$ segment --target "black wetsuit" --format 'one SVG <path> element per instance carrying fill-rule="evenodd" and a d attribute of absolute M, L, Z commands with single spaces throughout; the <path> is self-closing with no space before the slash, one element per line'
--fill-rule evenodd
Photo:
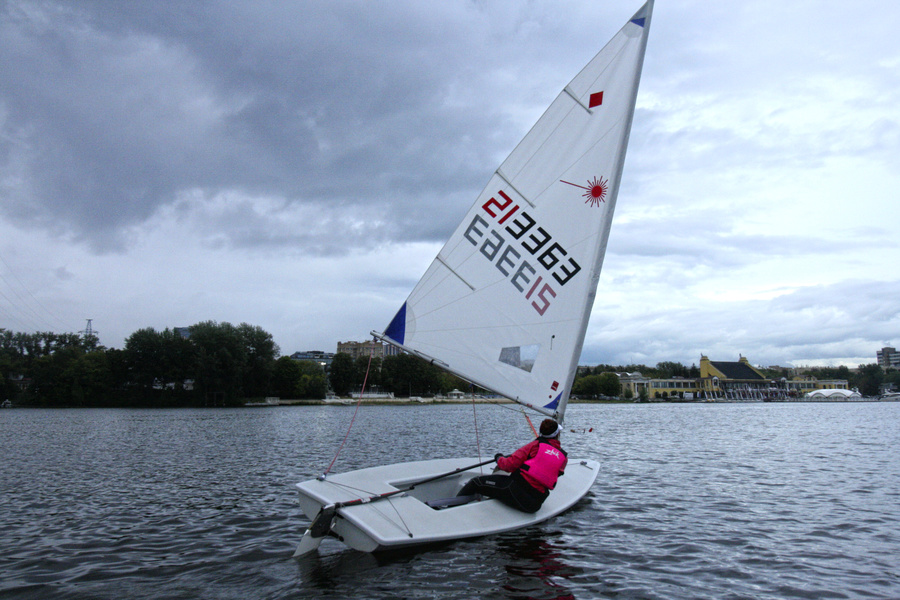
<path fill-rule="evenodd" d="M 527 513 L 533 513 L 538 511 L 549 493 L 539 491 L 526 481 L 517 471 L 511 474 L 494 474 L 475 477 L 466 484 L 459 493 L 460 496 L 479 494 L 497 499 L 509 506 Z"/>

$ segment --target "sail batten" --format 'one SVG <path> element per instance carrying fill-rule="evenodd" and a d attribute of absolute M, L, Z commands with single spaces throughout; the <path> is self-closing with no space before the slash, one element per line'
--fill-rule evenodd
<path fill-rule="evenodd" d="M 475 291 L 475 287 L 467 281 L 460 275 L 438 255 L 435 260 L 441 263 L 448 271 L 459 279 L 463 283 L 473 291 Z"/>
<path fill-rule="evenodd" d="M 500 166 L 381 337 L 407 351 L 431 357 L 449 371 L 477 385 L 543 413 L 563 419 L 584 341 L 604 256 L 623 169 L 654 0 L 649 0 L 563 90 Z"/>
<path fill-rule="evenodd" d="M 586 104 L 567 86 L 564 88 L 564 92 L 569 95 L 572 100 L 590 114 L 593 112 L 590 107 Z"/>
<path fill-rule="evenodd" d="M 505 183 L 516 195 L 520 197 L 534 209 L 535 204 L 527 197 L 516 189 L 514 185 L 509 178 L 506 177 L 499 167 L 495 172 L 496 175 L 502 179 Z"/>

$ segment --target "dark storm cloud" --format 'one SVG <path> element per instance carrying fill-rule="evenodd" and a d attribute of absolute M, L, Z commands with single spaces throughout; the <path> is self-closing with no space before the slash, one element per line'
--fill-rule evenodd
<path fill-rule="evenodd" d="M 207 319 L 257 323 L 274 332 L 283 349 L 332 348 L 336 338 L 355 339 L 390 318 L 491 174 L 558 92 L 642 2 L 417 1 L 104 1 L 0 0 L 0 252 L 4 258 L 0 327 L 37 330 L 8 286 L 13 281 L 77 331 L 89 316 L 114 346 L 139 327 L 184 325 Z M 854 361 L 900 336 L 896 297 L 897 170 L 900 142 L 900 54 L 893 40 L 900 25 L 900 10 L 872 0 L 851 3 L 761 0 L 738 3 L 657 2 L 616 213 L 585 350 L 586 362 L 696 361 L 700 352 L 728 360 L 742 353 L 755 362 Z"/>
<path fill-rule="evenodd" d="M 472 24 L 480 18 L 478 5 L 444 4 L 425 9 L 421 4 L 320 3 L 132 3 L 110 2 L 51 3 L 10 2 L 0 14 L 4 119 L 3 170 L 20 178 L 22 184 L 10 189 L 5 215 L 29 226 L 50 226 L 72 238 L 85 240 L 97 250 L 120 250 L 129 245 L 125 227 L 140 223 L 187 191 L 200 190 L 208 197 L 236 191 L 251 197 L 279 198 L 291 203 L 312 203 L 329 221 L 332 235 L 349 236 L 351 243 L 365 243 L 342 225 L 341 214 L 377 214 L 384 226 L 368 232 L 367 239 L 434 239 L 444 236 L 459 212 L 441 210 L 461 190 L 472 195 L 484 184 L 496 152 L 507 152 L 521 132 L 511 118 L 484 98 L 471 96 L 470 85 L 485 76 L 475 69 L 477 50 L 496 32 Z M 252 243 L 251 239 L 237 235 L 234 243 Z"/>

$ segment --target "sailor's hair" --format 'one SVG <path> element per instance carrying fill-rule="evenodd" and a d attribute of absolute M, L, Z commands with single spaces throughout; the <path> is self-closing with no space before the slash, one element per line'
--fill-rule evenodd
<path fill-rule="evenodd" d="M 554 438 L 558 436 L 561 430 L 560 426 L 558 424 L 555 420 L 549 418 L 542 421 L 540 428 L 540 436 L 547 438 Z"/>

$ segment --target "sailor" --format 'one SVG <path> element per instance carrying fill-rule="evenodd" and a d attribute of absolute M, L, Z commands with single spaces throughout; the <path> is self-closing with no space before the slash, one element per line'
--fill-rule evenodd
<path fill-rule="evenodd" d="M 498 468 L 511 474 L 494 474 L 475 477 L 464 486 L 458 495 L 463 496 L 478 494 L 497 499 L 514 508 L 529 513 L 537 512 L 564 471 L 567 461 L 566 452 L 562 450 L 559 438 L 561 428 L 555 420 L 547 418 L 541 423 L 539 437 L 516 451 L 508 457 L 501 454 L 495 456 Z"/>

